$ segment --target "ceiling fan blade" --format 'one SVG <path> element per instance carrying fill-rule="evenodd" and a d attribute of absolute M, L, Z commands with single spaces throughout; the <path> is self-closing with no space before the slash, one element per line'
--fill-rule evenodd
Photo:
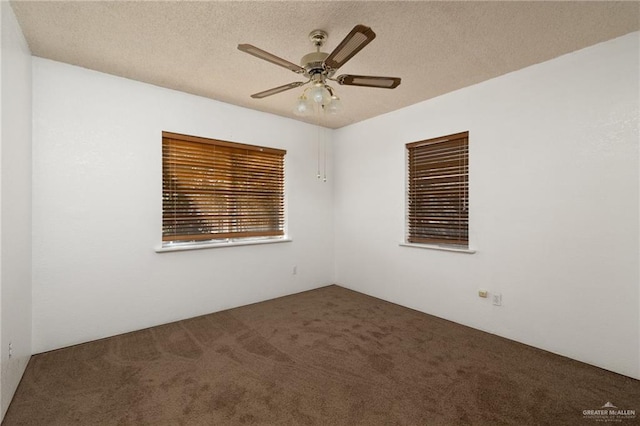
<path fill-rule="evenodd" d="M 400 85 L 401 81 L 401 78 L 395 77 L 367 76 L 345 74 L 338 76 L 335 80 L 341 85 L 347 85 L 369 87 L 392 89 Z"/>
<path fill-rule="evenodd" d="M 376 34 L 369 27 L 362 25 L 356 25 L 340 44 L 331 52 L 324 62 L 326 66 L 334 70 L 337 70 L 375 38 Z"/>
<path fill-rule="evenodd" d="M 288 84 L 267 90 L 251 95 L 251 97 L 257 99 L 261 99 L 272 95 L 304 85 L 307 82 L 294 82 Z"/>
<path fill-rule="evenodd" d="M 249 44 L 239 44 L 238 47 L 239 50 L 264 60 L 288 69 L 294 72 L 302 74 L 305 70 L 301 67 L 297 65 L 254 46 Z"/>

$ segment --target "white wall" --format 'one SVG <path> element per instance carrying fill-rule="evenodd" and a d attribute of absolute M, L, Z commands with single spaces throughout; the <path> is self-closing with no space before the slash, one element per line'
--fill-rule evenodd
<path fill-rule="evenodd" d="M 1 25 L 1 50 L 0 155 L 0 352 L 0 382 L 1 406 L 0 418 L 2 420 L 31 355 L 31 89 L 31 54 L 8 1 L 1 1 L 0 5 Z M 10 342 L 13 348 L 11 359 L 8 350 Z"/>
<path fill-rule="evenodd" d="M 595 46 L 336 131 L 333 136 L 335 162 L 334 199 L 336 278 L 341 285 L 428 313 L 640 379 L 639 178 L 638 126 L 639 102 L 639 51 L 638 32 Z M 405 143 L 469 130 L 470 134 L 470 240 L 477 254 L 463 254 L 398 246 L 404 237 L 405 191 Z M 503 294 L 503 306 L 498 308 L 476 294 L 479 288 Z"/>
<path fill-rule="evenodd" d="M 35 353 L 294 293 L 330 284 L 333 280 L 332 185 L 316 179 L 316 128 L 303 123 L 40 58 L 33 58 L 33 65 L 33 157 L 33 349 Z M 285 149 L 288 230 L 293 242 L 274 244 L 163 253 L 153 252 L 161 241 L 161 134 L 162 130 Z M 292 275 L 293 266 L 297 266 L 297 275 Z"/>

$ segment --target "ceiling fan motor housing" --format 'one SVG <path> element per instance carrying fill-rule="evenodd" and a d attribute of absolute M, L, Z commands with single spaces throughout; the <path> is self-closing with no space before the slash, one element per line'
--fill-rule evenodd
<path fill-rule="evenodd" d="M 324 60 L 328 57 L 329 54 L 325 52 L 318 52 L 320 51 L 310 53 L 302 57 L 300 65 L 305 68 L 306 74 L 310 77 L 315 74 L 321 73 L 325 72 Z"/>

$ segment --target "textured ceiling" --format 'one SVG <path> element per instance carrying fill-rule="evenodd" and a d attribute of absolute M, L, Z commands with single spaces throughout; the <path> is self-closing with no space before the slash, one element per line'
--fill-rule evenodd
<path fill-rule="evenodd" d="M 640 2 L 434 2 L 312 1 L 150 2 L 65 1 L 59 2 L 12 1 L 12 5 L 33 54 L 39 56 L 198 95 L 241 106 L 299 119 L 291 112 L 302 89 L 298 88 L 263 99 L 251 99 L 250 94 L 303 79 L 297 74 L 238 51 L 237 44 L 250 43 L 296 64 L 304 54 L 314 51 L 308 37 L 310 30 L 321 29 L 330 33 L 324 50 L 330 52 L 356 24 L 370 25 L 378 37 L 340 69 L 339 73 L 392 76 L 402 77 L 402 84 L 394 90 L 338 86 L 337 91 L 345 106 L 341 115 L 327 117 L 322 125 L 337 128 L 391 111 L 610 39 L 639 30 Z"/>

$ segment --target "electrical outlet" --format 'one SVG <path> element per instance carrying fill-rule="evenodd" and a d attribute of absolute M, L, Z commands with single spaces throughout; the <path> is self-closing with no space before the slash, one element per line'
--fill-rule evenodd
<path fill-rule="evenodd" d="M 12 357 L 13 348 L 12 347 L 12 342 L 9 342 L 8 349 L 8 358 L 11 359 Z"/>
<path fill-rule="evenodd" d="M 501 306 L 502 304 L 502 297 L 501 293 L 494 293 L 492 297 L 493 305 L 497 306 Z"/>

